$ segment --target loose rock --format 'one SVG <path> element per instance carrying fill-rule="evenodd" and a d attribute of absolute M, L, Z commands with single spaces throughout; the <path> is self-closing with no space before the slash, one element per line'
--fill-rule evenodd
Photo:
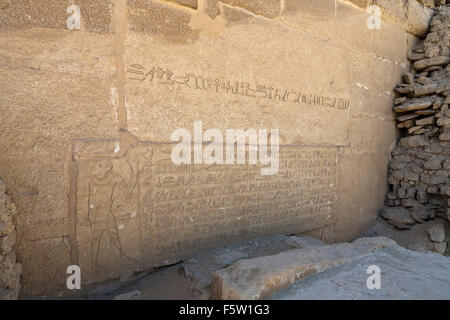
<path fill-rule="evenodd" d="M 428 231 L 430 238 L 433 242 L 444 242 L 445 240 L 446 239 L 444 226 L 441 224 L 435 224 L 428 229 Z"/>

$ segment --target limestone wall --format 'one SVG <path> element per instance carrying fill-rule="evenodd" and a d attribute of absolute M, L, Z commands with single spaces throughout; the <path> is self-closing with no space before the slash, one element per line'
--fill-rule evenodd
<path fill-rule="evenodd" d="M 76 264 L 82 268 L 82 285 L 116 277 L 123 274 L 177 261 L 200 249 L 231 241 L 269 234 L 311 232 L 330 242 L 351 239 L 361 234 L 372 222 L 383 203 L 387 185 L 386 174 L 389 155 L 396 141 L 395 117 L 392 111 L 393 87 L 409 68 L 407 53 L 426 32 L 432 11 L 415 1 L 251 0 L 118 0 L 32 1 L 0 1 L 0 176 L 4 177 L 17 208 L 18 257 L 23 267 L 23 291 L 28 294 L 55 295 L 65 294 L 66 266 Z M 203 129 L 280 129 L 280 169 L 275 176 L 261 176 L 258 165 L 175 165 L 170 161 L 171 133 L 178 127 L 193 131 L 194 121 L 202 121 Z M 381 11 L 381 29 L 368 29 L 368 19 L 374 19 L 366 10 L 369 4 L 377 4 Z M 77 13 L 72 4 L 80 9 L 80 29 L 76 29 Z"/>

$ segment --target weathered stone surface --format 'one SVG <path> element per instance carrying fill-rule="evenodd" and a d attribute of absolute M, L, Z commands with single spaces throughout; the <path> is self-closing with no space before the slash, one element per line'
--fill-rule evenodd
<path fill-rule="evenodd" d="M 446 238 L 444 227 L 442 224 L 434 224 L 428 229 L 428 233 L 430 237 L 430 239 L 434 242 L 444 242 Z"/>
<path fill-rule="evenodd" d="M 415 80 L 418 84 L 419 83 L 423 85 L 426 85 L 433 84 L 433 80 L 425 76 L 420 76 Z M 437 84 L 436 86 L 438 87 Z"/>
<path fill-rule="evenodd" d="M 66 286 L 66 269 L 71 264 L 68 221 L 70 216 L 68 192 L 71 180 L 71 153 L 70 146 L 73 138 L 102 136 L 117 137 L 118 133 L 112 101 L 114 97 L 113 67 L 111 61 L 113 57 L 112 34 L 101 34 L 71 30 L 57 30 L 41 28 L 18 31 L 0 32 L 1 80 L 3 84 L 0 93 L 2 102 L 0 127 L 11 139 L 0 139 L 0 175 L 4 177 L 19 212 L 16 223 L 18 243 L 17 252 L 23 266 L 22 285 L 28 293 L 61 295 Z M 21 94 L 17 89 L 27 93 Z"/>
<path fill-rule="evenodd" d="M 412 113 L 411 114 L 407 114 L 403 115 L 397 117 L 397 121 L 402 122 L 408 120 L 414 119 L 418 117 L 420 115 Z"/>
<path fill-rule="evenodd" d="M 323 246 L 327 244 L 326 243 L 316 238 L 303 236 L 301 237 L 292 237 L 289 239 L 289 243 L 300 249 L 310 248 Z"/>
<path fill-rule="evenodd" d="M 199 288 L 199 282 L 210 281 L 210 274 L 222 269 L 221 265 L 215 264 L 213 260 L 206 258 L 215 256 L 214 251 L 221 251 L 230 246 L 205 251 L 205 254 L 199 254 L 182 264 L 181 270 L 179 265 L 172 266 L 154 271 L 145 276 L 138 281 L 106 296 L 97 299 L 110 299 L 120 293 L 126 293 L 132 290 L 139 290 L 142 294 L 140 299 L 190 299 L 203 300 L 210 299 L 210 291 L 209 286 Z M 426 222 L 409 231 L 396 231 L 382 223 L 377 223 L 366 235 L 372 237 L 385 236 L 394 239 L 399 246 L 407 247 L 407 249 L 422 252 L 433 250 L 433 244 L 428 238 L 426 229 L 432 222 Z M 405 276 L 414 282 L 408 282 L 408 287 L 422 284 L 417 282 L 423 277 L 418 276 L 414 279 L 410 279 L 410 269 L 417 273 L 428 275 L 430 272 L 435 277 L 442 273 L 434 274 L 436 267 L 435 260 L 431 261 L 429 266 L 422 264 L 418 264 L 419 270 L 413 267 L 419 261 L 416 256 L 404 255 L 395 260 L 385 258 L 379 252 L 388 248 L 384 248 L 368 252 L 364 257 L 376 255 L 378 260 L 391 266 L 388 272 L 396 270 L 394 279 L 398 292 L 406 280 Z M 248 252 L 249 257 L 255 257 L 254 254 L 259 257 L 270 256 L 289 249 L 284 246 L 279 246 L 280 243 L 276 240 L 270 245 L 260 250 L 260 239 L 254 239 L 247 244 L 242 242 L 242 246 L 239 250 Z M 369 276 L 367 269 L 369 265 L 379 265 L 373 261 L 354 272 L 352 281 L 357 281 L 361 286 L 360 290 L 364 289 L 370 292 L 376 291 L 380 292 L 387 288 L 387 284 L 383 282 L 386 277 L 381 269 L 381 290 L 368 290 L 366 283 Z M 310 276 L 275 294 L 284 292 L 294 288 L 302 287 L 318 275 L 325 274 L 332 270 L 347 270 L 338 266 Z M 436 298 L 434 290 L 428 290 L 428 295 L 421 298 Z M 402 260 L 408 261 L 406 271 L 401 268 Z M 351 269 L 350 264 L 359 260 L 352 260 L 344 265 Z M 348 293 L 355 295 L 356 285 Z M 271 250 L 274 245 L 279 252 Z M 445 264 L 439 266 L 441 273 Z M 188 271 L 188 278 L 185 277 L 184 271 Z M 392 299 L 397 298 L 389 291 Z M 347 293 L 340 298 L 348 298 Z M 428 258 L 429 253 L 421 254 Z M 274 295 L 265 298 L 273 299 Z M 288 238 L 283 235 L 278 238 Z M 412 298 L 411 294 L 405 298 Z M 186 262 L 189 265 L 186 269 Z"/>
<path fill-rule="evenodd" d="M 81 30 L 67 29 L 67 2 L 53 1 L 37 4 L 24 1 L 2 2 L 0 17 L 0 132 L 0 175 L 5 177 L 20 213 L 17 223 L 18 255 L 23 265 L 23 289 L 27 294 L 56 296 L 70 293 L 65 286 L 67 266 L 76 263 L 82 267 L 82 286 L 188 258 L 199 250 L 230 241 L 281 232 L 295 233 L 313 231 L 330 241 L 353 239 L 368 226 L 383 203 L 390 149 L 397 137 L 392 110 L 392 87 L 408 69 L 405 54 L 419 40 L 404 31 L 405 14 L 401 20 L 382 23 L 383 33 L 366 28 L 369 15 L 362 9 L 341 1 L 226 1 L 160 0 L 95 1 L 71 1 L 81 9 Z M 202 121 L 204 129 L 280 129 L 280 169 L 275 177 L 260 177 L 259 167 L 248 164 L 231 166 L 174 165 L 170 159 L 171 135 L 178 128 L 192 129 L 194 121 Z"/>
<path fill-rule="evenodd" d="M 424 204 L 428 203 L 429 198 L 427 192 L 426 194 L 426 189 L 422 189 L 418 191 L 417 190 L 416 196 L 417 200 L 422 204 Z"/>
<path fill-rule="evenodd" d="M 431 58 L 425 59 L 424 59 L 414 62 L 414 68 L 419 71 L 422 70 L 435 66 L 444 66 L 448 64 L 450 60 L 450 58 L 446 56 L 439 56 Z"/>
<path fill-rule="evenodd" d="M 409 196 L 408 194 L 407 198 L 402 200 L 402 206 L 406 208 L 412 208 L 420 205 L 420 203 L 415 199 L 413 199 L 413 196 Z"/>
<path fill-rule="evenodd" d="M 409 137 L 401 138 L 400 141 L 400 145 L 401 145 L 405 147 L 418 147 L 427 145 L 427 143 L 425 139 L 421 136 L 411 136 Z"/>
<path fill-rule="evenodd" d="M 395 221 L 400 223 L 406 225 L 414 224 L 415 222 L 413 218 L 411 216 L 409 211 L 403 208 L 399 207 L 400 208 L 385 208 L 380 214 L 384 219 Z"/>
<path fill-rule="evenodd" d="M 437 84 L 431 83 L 433 84 L 424 85 L 415 87 L 414 91 L 414 96 L 417 97 L 423 96 L 425 95 L 432 94 L 436 92 Z"/>
<path fill-rule="evenodd" d="M 134 290 L 134 291 L 129 292 L 118 295 L 116 297 L 115 296 L 113 300 L 137 300 L 140 298 L 141 294 L 142 293 L 138 290 Z"/>
<path fill-rule="evenodd" d="M 98 33 L 107 33 L 112 32 L 112 2 L 108 0 L 79 0 L 71 1 L 47 0 L 42 2 L 38 1 L 17 0 L 11 1 L 4 0 L 0 2 L 0 31 L 7 31 L 37 28 L 67 29 L 66 23 L 68 19 L 73 13 L 73 11 L 67 12 L 69 6 L 74 5 L 78 6 L 81 12 L 81 30 L 85 30 Z"/>
<path fill-rule="evenodd" d="M 447 219 L 443 219 L 435 216 L 430 219 L 425 219 L 412 226 L 409 230 L 399 230 L 388 225 L 384 219 L 377 219 L 376 223 L 364 234 L 365 236 L 376 237 L 384 236 L 395 241 L 399 245 L 407 249 L 426 253 L 433 251 L 434 246 L 428 235 L 428 228 L 435 223 L 443 223 L 448 229 L 450 232 L 450 224 L 448 224 Z"/>
<path fill-rule="evenodd" d="M 177 42 L 181 42 L 192 41 L 198 38 L 198 31 L 193 29 L 190 25 L 190 22 L 192 18 L 192 13 L 187 11 L 177 9 L 155 0 L 131 0 L 127 2 L 129 11 L 128 17 L 130 29 L 135 32 L 143 33 L 147 33 Z"/>
<path fill-rule="evenodd" d="M 425 110 L 419 110 L 414 112 L 415 114 L 420 115 L 432 115 L 436 113 L 436 111 L 435 110 L 427 109 Z"/>
<path fill-rule="evenodd" d="M 400 104 L 408 99 L 406 98 L 408 97 L 406 97 L 402 96 L 404 97 L 399 97 L 394 99 L 394 104 L 396 105 Z"/>
<path fill-rule="evenodd" d="M 405 102 L 400 105 L 396 106 L 393 108 L 395 112 L 404 112 L 425 109 L 431 106 L 433 102 L 433 98 L 432 97 L 429 97 L 425 98 L 419 98 L 410 100 Z"/>
<path fill-rule="evenodd" d="M 407 120 L 403 122 L 397 124 L 397 128 L 401 129 L 404 128 L 409 128 L 413 126 L 414 126 L 414 120 Z"/>
<path fill-rule="evenodd" d="M 407 164 L 407 163 L 399 161 L 392 160 L 391 162 L 390 160 L 389 166 L 391 169 L 396 170 L 400 170 L 405 168 Z"/>
<path fill-rule="evenodd" d="M 425 128 L 421 128 L 419 129 L 412 134 L 416 135 L 421 135 L 427 132 L 427 129 Z"/>
<path fill-rule="evenodd" d="M 445 177 L 438 176 L 432 175 L 428 175 L 422 174 L 420 177 L 421 182 L 422 182 L 425 184 L 431 185 L 435 185 L 444 184 L 447 180 L 447 178 Z"/>
<path fill-rule="evenodd" d="M 433 10 L 429 8 L 424 7 L 415 0 L 404 1 L 400 0 L 376 0 L 372 1 L 364 0 L 345 0 L 351 2 L 360 7 L 366 9 L 371 5 L 376 5 L 381 8 L 381 15 L 383 19 L 389 22 L 394 23 L 400 26 L 406 31 L 418 36 L 424 36 L 428 30 L 428 25 L 433 15 Z"/>
<path fill-rule="evenodd" d="M 434 251 L 438 253 L 443 255 L 446 252 L 447 244 L 446 242 L 435 242 L 434 244 L 433 242 L 434 250 Z"/>
<path fill-rule="evenodd" d="M 446 117 L 440 117 L 442 118 L 438 118 L 437 123 L 438 126 L 450 128 L 450 118 Z"/>
<path fill-rule="evenodd" d="M 402 230 L 406 230 L 411 229 L 411 225 L 407 225 L 402 223 L 395 220 L 386 220 L 387 223 L 393 226 L 398 229 Z"/>
<path fill-rule="evenodd" d="M 433 66 L 431 67 L 430 67 L 424 70 L 424 71 L 428 73 L 428 72 L 432 72 L 437 71 L 442 69 L 442 67 L 438 66 Z"/>
<path fill-rule="evenodd" d="M 409 84 L 413 84 L 414 82 L 414 77 L 412 73 L 408 72 L 409 73 L 405 73 L 402 77 L 402 78 L 404 82 L 404 83 Z"/>
<path fill-rule="evenodd" d="M 447 133 L 445 132 L 439 135 L 439 140 L 444 141 L 450 141 L 450 133 Z"/>
<path fill-rule="evenodd" d="M 122 240 L 127 236 L 127 246 L 123 245 L 122 250 L 126 250 L 128 258 L 119 264 L 120 251 L 105 247 L 101 249 L 105 252 L 104 260 L 117 262 L 110 264 L 109 274 L 118 275 L 125 272 L 140 255 L 144 256 L 142 264 L 147 267 L 160 264 L 166 264 L 175 258 L 167 256 L 167 248 L 174 247 L 180 238 L 186 245 L 182 254 L 187 258 L 202 246 L 203 239 L 209 231 L 208 239 L 209 245 L 219 244 L 227 227 L 232 227 L 228 223 L 220 222 L 224 210 L 229 218 L 234 217 L 233 233 L 245 229 L 245 233 L 252 238 L 259 235 L 258 227 L 249 220 L 244 222 L 251 217 L 242 216 L 242 212 L 234 211 L 240 206 L 245 205 L 232 200 L 234 192 L 224 187 L 219 187 L 227 178 L 233 170 L 225 167 L 216 176 L 209 174 L 214 167 L 205 165 L 198 166 L 189 174 L 207 177 L 210 184 L 217 180 L 216 190 L 219 190 L 225 202 L 216 204 L 214 211 L 217 212 L 216 221 L 218 229 L 211 229 L 207 226 L 202 224 L 200 216 L 208 214 L 212 209 L 202 208 L 198 216 L 189 211 L 177 215 L 178 219 L 198 227 L 186 230 L 178 235 L 170 219 L 163 219 L 154 225 L 143 225 L 143 238 L 137 233 L 130 232 L 135 228 L 140 229 L 140 222 L 135 215 L 121 221 L 123 227 L 117 231 Z M 123 153 L 128 154 L 120 160 L 112 159 L 99 162 L 93 166 L 93 155 L 88 151 L 93 150 L 99 155 L 97 147 L 99 143 L 81 142 L 74 147 L 79 151 L 75 154 L 79 174 L 76 182 L 78 189 L 77 208 L 85 208 L 78 210 L 77 231 L 79 235 L 78 247 L 80 252 L 80 266 L 85 270 L 84 275 L 85 282 L 100 277 L 90 266 L 95 263 L 96 253 L 89 250 L 94 234 L 89 221 L 89 205 L 100 201 L 99 197 L 93 194 L 83 182 L 99 170 L 97 166 L 104 166 L 107 170 L 112 170 L 110 183 L 102 186 L 111 193 L 114 187 L 117 172 L 114 168 L 120 168 L 122 160 L 133 164 L 130 155 L 136 156 L 144 167 L 151 168 L 156 165 L 151 162 L 156 160 L 160 163 L 170 163 L 170 146 L 156 146 L 142 142 L 137 143 L 128 149 L 122 148 Z M 161 190 L 170 194 L 173 187 L 171 183 L 160 186 L 159 182 L 165 175 L 161 164 L 158 169 L 144 171 L 134 182 L 122 187 L 133 191 L 132 186 L 136 183 L 140 184 L 140 190 L 134 189 L 136 193 L 126 197 L 121 193 L 116 194 L 113 200 L 117 202 L 124 200 L 127 204 L 127 211 L 138 212 L 139 202 L 145 210 L 141 217 L 146 221 L 150 214 L 155 214 L 153 206 L 138 199 L 153 190 Z M 271 222 L 273 216 L 272 211 L 264 211 L 259 213 L 259 224 L 267 224 L 280 230 L 288 228 L 287 233 L 297 233 L 315 229 L 310 223 L 318 223 L 331 218 L 329 209 L 336 197 L 335 192 L 331 192 L 327 195 L 335 198 L 323 209 L 312 209 L 317 218 L 321 211 L 323 215 L 322 219 L 292 223 L 292 228 L 282 222 L 278 227 Z M 188 186 L 179 186 L 176 192 L 178 201 L 182 203 L 189 200 L 192 196 L 189 192 L 180 189 L 188 190 Z M 285 218 L 301 219 L 307 218 L 296 210 L 291 213 L 285 211 Z M 306 194 L 293 186 L 289 186 L 289 192 Z M 329 164 L 333 165 L 337 149 L 330 154 Z M 157 203 L 163 203 L 164 199 L 159 198 L 158 192 L 152 200 Z M 140 251 L 132 248 L 139 248 L 140 241 L 149 249 Z M 293 153 L 281 151 L 281 158 L 290 157 Z M 109 151 L 113 153 L 116 142 L 111 141 Z M 258 174 L 258 166 L 253 166 L 247 170 L 254 170 L 254 174 Z M 244 182 L 234 179 L 234 184 Z M 91 181 L 91 186 L 97 185 L 96 181 Z M 134 167 L 132 171 L 138 171 L 140 167 Z M 270 203 L 274 204 L 274 199 L 267 199 Z M 266 180 L 269 176 L 258 179 Z M 237 240 L 245 238 L 236 236 Z M 282 165 L 278 170 L 284 170 Z M 109 154 L 105 153 L 104 158 Z"/>
<path fill-rule="evenodd" d="M 443 160 L 441 157 L 437 156 L 432 158 L 427 161 L 425 161 L 423 165 L 424 169 L 431 170 L 437 170 L 442 168 L 442 164 Z"/>
<path fill-rule="evenodd" d="M 419 0 L 417 1 L 427 7 L 432 8 L 432 9 L 435 8 L 435 0 Z"/>
<path fill-rule="evenodd" d="M 415 35 L 421 36 L 425 35 L 428 30 L 428 25 L 430 21 L 433 16 L 433 10 L 428 8 L 424 7 L 416 1 L 409 1 L 407 3 L 407 14 L 406 12 L 407 17 L 405 29 L 409 32 Z M 393 1 L 389 1 L 383 0 L 389 2 L 401 2 L 397 0 Z"/>
<path fill-rule="evenodd" d="M 261 299 L 288 287 L 294 283 L 314 274 L 355 259 L 375 250 L 395 245 L 394 241 L 381 237 L 379 238 L 365 238 L 356 240 L 351 243 L 343 243 L 304 249 L 292 250 L 280 253 L 276 255 L 240 260 L 236 262 L 229 267 L 216 272 L 213 276 L 211 299 Z"/>
<path fill-rule="evenodd" d="M 411 86 L 404 86 L 400 85 L 396 87 L 395 86 L 394 90 L 397 94 L 401 95 L 412 94 L 414 92 L 414 88 Z"/>
<path fill-rule="evenodd" d="M 394 158 L 392 159 L 402 162 L 411 163 L 413 159 L 413 158 L 407 155 L 401 154 L 397 155 L 394 155 Z"/>
<path fill-rule="evenodd" d="M 269 299 L 306 300 L 312 299 L 329 300 L 341 299 L 358 300 L 374 300 L 409 299 L 413 300 L 432 299 L 450 300 L 450 258 L 434 253 L 426 253 L 411 251 L 397 245 L 377 250 L 371 253 L 337 267 L 331 268 L 311 276 L 267 298 Z M 367 267 L 374 264 L 381 269 L 381 285 L 380 290 L 371 290 L 367 288 Z"/>
<path fill-rule="evenodd" d="M 425 54 L 423 53 L 415 53 L 411 51 L 408 55 L 408 59 L 411 61 L 415 61 L 424 59 L 425 58 Z"/>
<path fill-rule="evenodd" d="M 180 4 L 191 8 L 196 9 L 198 8 L 198 0 L 169 0 L 167 1 L 172 1 Z"/>
<path fill-rule="evenodd" d="M 192 281 L 192 288 L 199 295 L 205 295 L 208 299 L 211 283 L 211 277 L 216 271 L 227 267 L 240 259 L 245 259 L 269 255 L 273 255 L 287 250 L 296 249 L 312 248 L 326 244 L 316 238 L 301 236 L 293 236 L 275 235 L 256 239 L 229 244 L 221 247 L 202 251 L 196 254 L 190 259 L 183 262 L 180 266 L 180 271 L 184 277 Z"/>
<path fill-rule="evenodd" d="M 409 133 L 407 134 L 414 134 L 412 133 L 416 134 L 419 130 L 423 128 L 423 126 L 414 126 L 410 128 L 409 128 L 407 132 Z"/>
<path fill-rule="evenodd" d="M 396 24 L 382 21 L 382 28 L 384 32 L 374 32 L 367 27 L 367 23 L 369 15 L 366 11 L 366 5 L 362 10 L 345 1 L 315 0 L 317 1 L 301 0 L 290 0 L 286 2 L 283 10 L 281 19 L 291 26 L 295 26 L 312 33 L 317 33 L 327 38 L 342 42 L 354 48 L 362 49 L 376 52 L 381 56 L 391 61 L 396 60 L 401 51 L 407 50 L 408 43 L 407 39 L 409 35 L 401 29 L 402 27 Z M 361 26 L 357 33 L 352 31 L 350 26 L 355 26 L 357 25 Z M 394 46 L 388 45 L 393 41 L 399 41 L 398 45 Z M 328 27 L 331 25 L 335 26 L 332 28 Z M 406 40 L 406 44 L 401 42 Z"/>
<path fill-rule="evenodd" d="M 221 2 L 248 10 L 258 15 L 261 15 L 270 18 L 275 18 L 280 15 L 281 5 L 281 0 L 263 0 L 257 1 L 235 0 L 221 0 Z"/>
<path fill-rule="evenodd" d="M 443 164 L 444 171 L 445 170 L 450 171 L 450 159 L 448 160 L 446 160 Z"/>
<path fill-rule="evenodd" d="M 410 181 L 415 181 L 415 182 L 419 181 L 419 175 L 411 171 L 406 171 L 404 174 L 404 179 Z"/>
<path fill-rule="evenodd" d="M 413 219 L 414 219 L 416 223 L 422 223 L 426 220 L 422 219 L 422 218 L 418 212 L 414 211 L 410 213 L 412 214 L 411 215 Z"/>
<path fill-rule="evenodd" d="M 410 170 L 413 172 L 417 174 L 419 174 L 423 173 L 424 170 L 422 170 L 424 169 L 417 166 L 412 166 L 411 165 Z"/>
<path fill-rule="evenodd" d="M 444 177 L 448 177 L 449 175 L 449 173 L 447 171 L 443 170 L 437 170 L 433 173 L 435 173 L 435 175 Z M 450 180 L 449 181 L 450 183 Z"/>

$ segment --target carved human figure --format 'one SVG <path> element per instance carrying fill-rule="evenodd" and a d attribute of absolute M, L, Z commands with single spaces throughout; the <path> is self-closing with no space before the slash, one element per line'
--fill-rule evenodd
<path fill-rule="evenodd" d="M 113 163 L 110 159 L 94 160 L 90 169 L 90 175 L 88 181 L 88 213 L 87 215 L 88 223 L 91 227 L 90 255 L 91 267 L 93 272 L 97 272 L 101 269 L 104 273 L 110 268 L 116 268 L 115 264 L 121 263 L 125 260 L 134 260 L 124 249 L 122 245 L 120 230 L 123 229 L 128 221 L 124 223 L 120 216 L 129 216 L 129 211 L 123 212 L 123 204 L 129 201 L 133 192 L 136 179 L 133 173 L 129 179 L 129 183 L 119 174 L 114 171 Z"/>

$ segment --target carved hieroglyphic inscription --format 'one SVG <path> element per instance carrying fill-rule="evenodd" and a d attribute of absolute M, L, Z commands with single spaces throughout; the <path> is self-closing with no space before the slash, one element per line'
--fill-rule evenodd
<path fill-rule="evenodd" d="M 280 146 L 280 169 L 275 176 L 261 176 L 260 165 L 174 165 L 169 158 L 173 144 L 158 144 L 146 142 L 139 142 L 117 153 L 117 141 L 76 141 L 74 147 L 74 157 L 77 168 L 76 195 L 76 228 L 80 267 L 85 270 L 86 281 L 110 278 L 123 273 L 172 262 L 185 257 L 197 250 L 222 243 L 276 233 L 294 233 L 310 230 L 331 222 L 337 209 L 336 172 L 338 147 Z"/>
<path fill-rule="evenodd" d="M 316 105 L 343 110 L 348 110 L 350 103 L 348 99 L 313 94 L 299 90 L 292 90 L 274 87 L 270 85 L 256 84 L 240 81 L 232 81 L 215 77 L 206 77 L 192 73 L 179 73 L 175 74 L 172 70 L 156 66 L 147 69 L 143 66 L 139 64 L 131 64 L 126 72 L 126 80 L 143 82 L 146 81 L 160 85 L 170 86 L 179 85 L 189 89 L 198 90 L 211 90 L 217 93 L 222 92 L 226 94 L 245 96 L 252 98 L 260 98 L 284 102 L 303 103 L 303 104 Z"/>

